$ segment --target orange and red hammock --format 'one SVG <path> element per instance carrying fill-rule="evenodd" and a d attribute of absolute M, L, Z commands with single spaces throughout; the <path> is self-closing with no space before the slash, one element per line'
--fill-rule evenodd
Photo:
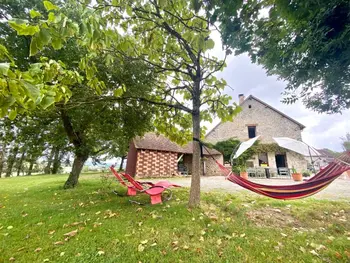
<path fill-rule="evenodd" d="M 220 169 L 228 180 L 239 185 L 244 188 L 254 192 L 271 198 L 288 200 L 293 199 L 298 199 L 310 196 L 324 189 L 344 172 L 350 169 L 349 165 L 339 160 L 335 160 L 322 170 L 310 179 L 303 182 L 299 184 L 287 185 L 267 185 L 255 183 L 243 178 L 229 170 L 224 166 L 216 161 Z"/>

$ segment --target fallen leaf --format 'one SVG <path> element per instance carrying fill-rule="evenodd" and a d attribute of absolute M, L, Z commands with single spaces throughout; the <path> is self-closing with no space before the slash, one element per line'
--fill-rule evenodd
<path fill-rule="evenodd" d="M 65 243 L 62 241 L 58 241 L 53 243 L 55 244 L 53 245 L 63 245 Z"/>
<path fill-rule="evenodd" d="M 138 252 L 143 252 L 145 248 L 142 244 L 139 244 L 138 248 Z"/>
<path fill-rule="evenodd" d="M 19 251 L 17 252 L 24 250 L 25 248 L 26 247 L 22 247 L 16 250 Z"/>
<path fill-rule="evenodd" d="M 315 250 L 311 250 L 310 253 L 316 256 L 320 256 L 319 255 Z"/>
<path fill-rule="evenodd" d="M 100 211 L 99 211 L 94 214 L 98 215 L 102 212 Z"/>
<path fill-rule="evenodd" d="M 74 222 L 70 224 L 70 226 L 74 226 L 79 225 L 84 223 L 82 222 Z"/>
<path fill-rule="evenodd" d="M 342 259 L 342 255 L 338 252 L 335 252 L 335 256 L 339 259 Z"/>
<path fill-rule="evenodd" d="M 177 246 L 178 245 L 178 241 L 174 241 L 170 244 L 172 244 L 172 246 Z"/>
<path fill-rule="evenodd" d="M 70 232 L 64 234 L 64 236 L 71 237 L 75 236 L 77 234 L 78 230 L 74 230 Z"/>
<path fill-rule="evenodd" d="M 148 243 L 148 240 L 144 240 L 140 242 L 142 245 L 143 243 L 143 245 Z"/>
<path fill-rule="evenodd" d="M 350 259 L 350 252 L 346 251 L 344 252 L 346 256 Z"/>
<path fill-rule="evenodd" d="M 216 244 L 220 246 L 222 244 L 222 240 L 220 239 L 218 239 L 216 243 L 218 243 Z"/>
<path fill-rule="evenodd" d="M 284 237 L 287 237 L 287 234 L 282 233 L 280 234 Z"/>
<path fill-rule="evenodd" d="M 34 252 L 39 252 L 43 249 L 39 247 L 35 249 Z"/>
<path fill-rule="evenodd" d="M 149 246 L 153 247 L 157 245 L 157 243 L 153 243 Z"/>
<path fill-rule="evenodd" d="M 105 252 L 101 250 L 102 251 L 98 251 L 97 254 L 99 256 L 106 254 L 105 253 Z"/>
<path fill-rule="evenodd" d="M 15 261 L 15 259 L 16 258 L 12 257 L 8 260 L 11 261 Z"/>
<path fill-rule="evenodd" d="M 304 253 L 306 252 L 305 248 L 304 248 L 300 246 L 299 250 Z"/>
<path fill-rule="evenodd" d="M 44 262 L 49 262 L 49 259 L 47 258 L 42 261 Z"/>
<path fill-rule="evenodd" d="M 189 246 L 185 245 L 183 247 L 184 250 L 188 250 L 189 248 Z"/>
<path fill-rule="evenodd" d="M 9 230 L 13 229 L 13 226 L 8 226 L 7 229 Z"/>
<path fill-rule="evenodd" d="M 60 254 L 60 258 L 61 257 L 65 255 L 65 252 L 61 252 Z"/>

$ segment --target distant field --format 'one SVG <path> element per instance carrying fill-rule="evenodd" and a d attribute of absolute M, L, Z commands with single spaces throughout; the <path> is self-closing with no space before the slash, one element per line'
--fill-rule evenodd
<path fill-rule="evenodd" d="M 139 206 L 128 202 L 129 197 L 120 197 L 111 193 L 112 189 L 124 190 L 111 178 L 106 178 L 98 174 L 82 174 L 78 189 L 63 191 L 62 186 L 68 175 L 47 175 L 0 179 L 0 262 L 183 262 L 350 262 L 350 202 L 307 199 L 296 201 L 278 201 L 241 193 L 229 194 L 213 192 L 207 192 L 202 195 L 202 205 L 200 209 L 188 210 L 187 206 L 188 188 L 174 189 L 173 200 L 162 205 L 152 205 Z M 140 195 L 133 199 L 143 202 L 149 202 L 149 196 Z"/>

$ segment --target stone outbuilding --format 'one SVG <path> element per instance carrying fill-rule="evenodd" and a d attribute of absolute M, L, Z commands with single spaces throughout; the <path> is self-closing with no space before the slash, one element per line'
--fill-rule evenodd
<path fill-rule="evenodd" d="M 126 173 L 127 173 L 133 176 L 144 177 L 165 177 L 181 175 L 191 175 L 192 171 L 192 142 L 184 146 L 181 146 L 171 141 L 163 135 L 158 135 L 154 133 L 148 133 L 141 137 L 137 137 L 131 141 L 127 158 Z M 222 164 L 223 162 L 223 157 L 221 153 L 213 149 L 209 149 L 209 154 L 207 151 L 203 151 L 204 156 L 202 173 L 207 176 L 220 175 L 220 171 L 212 157 Z"/>

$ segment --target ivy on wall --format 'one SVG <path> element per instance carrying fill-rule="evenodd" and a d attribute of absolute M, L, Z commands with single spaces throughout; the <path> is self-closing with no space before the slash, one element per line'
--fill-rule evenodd
<path fill-rule="evenodd" d="M 275 143 L 261 144 L 257 141 L 253 146 L 240 155 L 237 159 L 233 160 L 233 164 L 232 171 L 238 173 L 246 170 L 246 162 L 251 159 L 255 154 L 271 152 L 282 153 L 280 154 L 286 153 L 286 149 L 282 148 Z M 227 140 L 218 142 L 215 144 L 206 144 L 207 147 L 215 149 L 223 154 L 224 163 L 231 163 L 231 156 L 233 152 L 237 150 L 239 145 L 242 142 L 236 139 L 232 138 Z"/>

